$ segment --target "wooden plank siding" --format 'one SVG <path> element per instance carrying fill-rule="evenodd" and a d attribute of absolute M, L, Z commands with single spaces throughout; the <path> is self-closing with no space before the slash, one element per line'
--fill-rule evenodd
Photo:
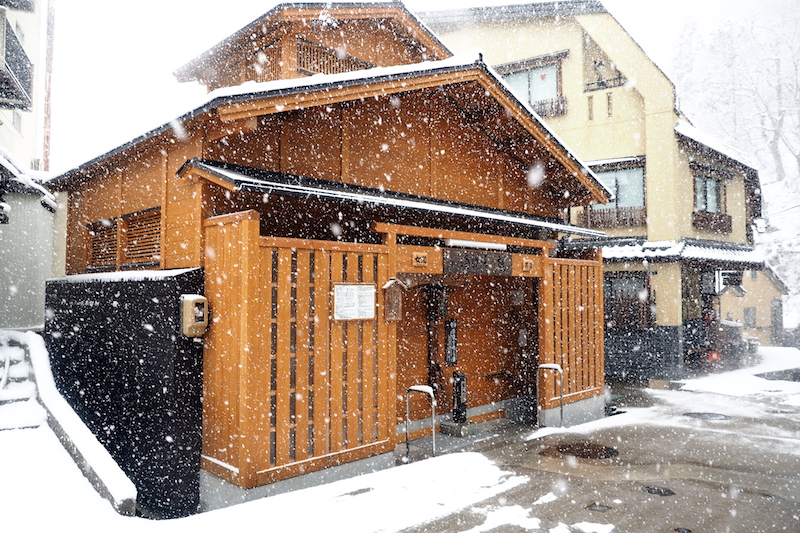
<path fill-rule="evenodd" d="M 543 275 L 539 282 L 540 299 L 539 336 L 539 364 L 559 364 L 564 372 L 563 383 L 565 404 L 581 400 L 601 394 L 604 389 L 603 299 L 602 286 L 602 261 L 561 259 L 546 257 L 544 261 Z M 560 392 L 555 371 L 541 371 L 539 375 L 539 399 L 541 408 L 546 409 L 560 407 Z"/>
<path fill-rule="evenodd" d="M 371 320 L 332 320 L 332 290 L 335 283 L 362 283 L 380 286 L 387 280 L 386 248 L 377 244 L 363 246 L 294 239 L 261 238 L 258 234 L 258 213 L 251 212 L 237 216 L 214 217 L 206 222 L 207 261 L 207 293 L 214 316 L 205 346 L 204 468 L 240 486 L 251 487 L 390 450 L 395 445 L 389 437 L 395 419 L 387 417 L 391 380 L 378 377 L 388 366 L 389 353 L 379 345 L 379 316 Z M 376 291 L 378 309 L 382 309 L 382 291 Z"/>

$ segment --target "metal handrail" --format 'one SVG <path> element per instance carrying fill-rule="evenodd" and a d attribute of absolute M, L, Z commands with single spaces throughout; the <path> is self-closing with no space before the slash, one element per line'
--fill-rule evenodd
<path fill-rule="evenodd" d="M 3 366 L 2 370 L 2 374 L 0 376 L 0 389 L 5 388 L 8 378 L 10 366 L 10 356 L 11 350 L 2 350 L 3 353 L 5 353 Z"/>
<path fill-rule="evenodd" d="M 424 393 L 430 398 L 431 404 L 431 421 L 432 443 L 432 457 L 435 456 L 435 421 L 436 401 L 434 391 L 432 387 L 427 385 L 416 385 L 408 388 L 405 395 L 406 397 L 406 411 L 405 428 L 406 450 L 406 458 L 408 461 L 410 448 L 409 437 L 409 430 L 410 406 L 410 393 L 415 392 Z"/>
<path fill-rule="evenodd" d="M 544 370 L 553 370 L 559 373 L 558 379 L 560 392 L 560 426 L 563 427 L 564 425 L 564 419 L 563 414 L 564 404 L 563 400 L 564 396 L 563 391 L 563 371 L 562 367 L 558 364 L 550 363 L 552 364 L 541 364 L 537 367 L 539 371 Z"/>

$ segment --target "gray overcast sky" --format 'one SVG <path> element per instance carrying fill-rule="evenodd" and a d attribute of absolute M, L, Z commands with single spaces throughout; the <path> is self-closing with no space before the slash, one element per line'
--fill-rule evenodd
<path fill-rule="evenodd" d="M 196 84 L 179 84 L 171 74 L 175 69 L 259 16 L 278 3 L 261 0 L 140 0 L 134 3 L 103 0 L 58 0 L 56 7 L 56 31 L 54 60 L 51 171 L 68 170 L 190 110 L 206 93 Z M 669 73 L 670 51 L 685 17 L 691 12 L 702 24 L 718 21 L 721 15 L 741 16 L 738 6 L 748 4 L 742 0 L 605 0 L 604 4 L 660 67 Z M 408 0 L 404 3 L 411 11 L 516 3 L 512 1 L 474 0 Z"/>

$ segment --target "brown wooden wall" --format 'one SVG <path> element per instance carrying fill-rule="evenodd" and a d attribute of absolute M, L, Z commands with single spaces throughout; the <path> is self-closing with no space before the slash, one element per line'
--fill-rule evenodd
<path fill-rule="evenodd" d="M 389 327 L 382 320 L 332 321 L 331 292 L 335 283 L 367 283 L 380 287 L 387 278 L 387 254 L 384 246 L 366 246 L 258 237 L 258 214 L 252 211 L 236 215 L 213 218 L 206 222 L 206 291 L 212 311 L 213 324 L 205 340 L 204 392 L 203 452 L 205 468 L 241 486 L 250 487 L 394 449 L 394 418 L 390 413 L 394 385 Z M 378 309 L 382 309 L 382 291 L 377 291 Z"/>
<path fill-rule="evenodd" d="M 258 168 L 444 199 L 553 217 L 559 216 L 547 187 L 529 189 L 526 179 L 526 169 L 496 147 L 488 137 L 480 131 L 443 95 L 430 92 L 417 92 L 388 98 L 371 99 L 345 106 L 337 104 L 274 116 L 260 117 L 256 126 L 229 135 L 207 145 L 204 154 L 206 158 Z"/>

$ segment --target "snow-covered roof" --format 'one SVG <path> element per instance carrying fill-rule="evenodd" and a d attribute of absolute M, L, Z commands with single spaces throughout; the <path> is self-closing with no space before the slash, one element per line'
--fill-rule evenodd
<path fill-rule="evenodd" d="M 226 105 L 230 105 L 278 96 L 298 95 L 298 102 L 302 102 L 305 94 L 316 93 L 362 85 L 368 93 L 370 86 L 387 81 L 398 81 L 402 83 L 406 80 L 428 75 L 445 74 L 476 68 L 483 70 L 495 83 L 503 88 L 513 100 L 562 151 L 574 162 L 596 187 L 611 197 L 612 193 L 593 173 L 589 168 L 559 137 L 526 102 L 521 101 L 496 71 L 483 62 L 483 56 L 479 49 L 441 60 L 374 68 L 334 74 L 319 74 L 306 77 L 260 82 L 249 81 L 236 86 L 220 88 L 209 93 L 205 102 L 192 110 L 110 151 L 52 179 L 51 183 L 55 185 L 74 176 L 83 170 L 128 148 L 166 131 L 181 129 L 181 124 L 210 110 Z"/>
<path fill-rule="evenodd" d="M 563 223 L 553 219 L 511 211 L 426 197 L 321 179 L 310 178 L 280 173 L 214 161 L 191 159 L 177 173 L 182 174 L 187 168 L 192 167 L 229 182 L 238 190 L 252 191 L 333 201 L 348 202 L 407 210 L 511 224 L 529 228 L 537 228 L 569 234 L 598 237 L 605 235 L 601 232 Z"/>
<path fill-rule="evenodd" d="M 46 208 L 51 209 L 57 204 L 54 195 L 47 190 L 40 182 L 50 178 L 50 173 L 26 169 L 20 163 L 4 146 L 0 145 L 0 183 L 7 180 L 8 184 L 4 187 L 0 187 L 0 192 L 4 189 L 27 194 L 39 196 L 43 199 L 43 204 Z"/>
<path fill-rule="evenodd" d="M 602 247 L 603 260 L 611 262 L 648 260 L 652 262 L 675 261 L 704 262 L 726 264 L 738 264 L 747 267 L 763 268 L 765 257 L 760 251 L 748 246 L 731 243 L 690 239 L 682 239 L 678 241 L 645 241 L 625 239 L 620 239 L 616 244 L 612 239 L 605 242 Z"/>
<path fill-rule="evenodd" d="M 517 4 L 474 7 L 442 10 L 433 5 L 430 6 L 431 11 L 420 13 L 420 17 L 429 24 L 434 31 L 446 31 L 451 28 L 460 26 L 465 23 L 477 20 L 499 20 L 514 19 L 522 17 L 530 18 L 535 17 L 575 16 L 602 13 L 608 12 L 600 0 L 559 0 L 561 1 L 518 2 Z"/>
<path fill-rule="evenodd" d="M 675 131 L 680 135 L 704 146 L 740 164 L 755 170 L 756 166 L 746 155 L 721 141 L 712 135 L 698 129 L 685 120 L 679 119 L 675 127 Z"/>
<path fill-rule="evenodd" d="M 407 28 L 416 38 L 427 42 L 426 46 L 436 48 L 448 56 L 453 54 L 448 48 L 422 21 L 419 17 L 409 10 L 400 2 L 324 2 L 308 1 L 283 3 L 277 5 L 261 16 L 193 59 L 178 69 L 175 74 L 179 81 L 188 81 L 193 79 L 192 74 L 199 70 L 203 70 L 214 56 L 229 54 L 238 47 L 237 41 L 243 37 L 249 40 L 264 31 L 265 25 L 270 21 L 277 23 L 281 22 L 281 12 L 300 8 L 306 11 L 320 10 L 319 20 L 325 20 L 330 18 L 329 13 L 337 14 L 335 10 L 351 10 L 361 8 L 367 10 L 371 8 L 387 8 L 399 10 L 398 14 L 411 20 L 413 24 Z M 414 32 L 414 23 L 423 33 Z"/>

